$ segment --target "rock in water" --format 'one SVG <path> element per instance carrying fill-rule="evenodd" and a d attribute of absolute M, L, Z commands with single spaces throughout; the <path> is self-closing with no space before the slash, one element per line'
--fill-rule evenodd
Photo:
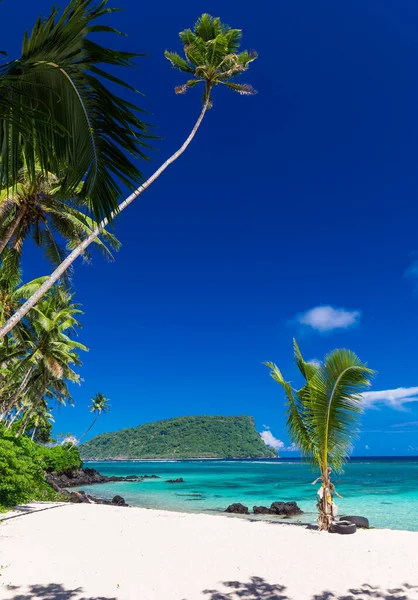
<path fill-rule="evenodd" d="M 254 506 L 253 509 L 254 514 L 272 514 L 272 512 L 270 509 L 270 508 L 263 506 Z"/>
<path fill-rule="evenodd" d="M 124 498 L 119 495 L 117 495 L 112 499 L 111 504 L 119 506 L 124 506 L 124 507 L 128 506 L 124 499 Z"/>
<path fill-rule="evenodd" d="M 270 513 L 272 514 L 290 516 L 301 514 L 304 512 L 298 507 L 297 502 L 272 502 L 270 509 Z"/>
<path fill-rule="evenodd" d="M 247 507 L 240 503 L 234 503 L 227 507 L 228 508 L 224 511 L 228 513 L 243 514 L 250 514 L 249 511 L 248 507 Z"/>
<path fill-rule="evenodd" d="M 178 478 L 176 479 L 172 479 L 165 481 L 168 483 L 184 483 L 184 479 L 182 478 Z"/>

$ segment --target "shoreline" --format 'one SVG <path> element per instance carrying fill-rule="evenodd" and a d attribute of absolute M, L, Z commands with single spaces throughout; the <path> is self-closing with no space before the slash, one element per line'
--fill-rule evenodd
<path fill-rule="evenodd" d="M 418 557 L 415 551 L 418 540 L 418 532 L 398 531 L 383 529 L 360 531 L 350 536 L 340 536 L 306 528 L 245 520 L 225 515 L 204 515 L 152 509 L 69 504 L 53 510 L 40 511 L 4 522 L 0 529 L 0 562 L 1 566 L 0 599 L 5 600 L 21 597 L 117 600 L 232 600 L 258 598 L 292 600 L 336 599 L 354 597 L 395 598 L 418 600 Z"/>

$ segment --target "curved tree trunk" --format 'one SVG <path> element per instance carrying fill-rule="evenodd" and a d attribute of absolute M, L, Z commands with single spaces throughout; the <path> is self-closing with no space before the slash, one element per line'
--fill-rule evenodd
<path fill-rule="evenodd" d="M 70 266 L 99 235 L 109 222 L 108 218 L 104 218 L 101 222 L 86 239 L 73 250 L 44 283 L 39 288 L 6 323 L 0 330 L 0 340 L 4 337 L 26 314 L 43 296 L 63 274 Z M 209 98 L 205 103 L 199 116 L 190 134 L 180 148 L 163 163 L 151 177 L 140 186 L 118 206 L 118 210 L 111 212 L 111 220 L 115 217 L 128 206 L 141 194 L 176 160 L 181 156 L 193 139 L 203 119 L 209 104 Z"/>
<path fill-rule="evenodd" d="M 6 418 L 8 414 L 13 408 L 15 404 L 19 399 L 21 395 L 25 390 L 29 382 L 31 376 L 35 367 L 31 366 L 21 383 L 18 389 L 11 399 L 9 403 L 4 411 L 0 416 L 0 422 Z"/>
<path fill-rule="evenodd" d="M 78 444 L 82 438 L 90 431 L 96 422 L 100 414 L 98 411 L 92 423 L 91 424 L 83 434 L 78 439 Z"/>
<path fill-rule="evenodd" d="M 328 468 L 325 468 L 322 472 L 322 498 L 319 499 L 318 503 L 319 517 L 318 515 L 319 531 L 324 530 L 329 531 L 333 520 L 332 499 L 331 488 L 331 484 L 329 472 Z"/>
<path fill-rule="evenodd" d="M 1 254 L 9 242 L 21 221 L 25 213 L 26 209 L 25 205 L 22 205 L 19 209 L 14 220 L 10 224 L 4 233 L 3 237 L 0 240 L 0 254 Z"/>
<path fill-rule="evenodd" d="M 37 430 L 38 426 L 36 425 L 33 430 L 31 438 L 32 442 L 34 440 Z"/>

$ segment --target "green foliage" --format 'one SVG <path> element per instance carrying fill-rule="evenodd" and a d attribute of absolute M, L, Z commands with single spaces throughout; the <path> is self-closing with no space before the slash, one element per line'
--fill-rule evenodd
<path fill-rule="evenodd" d="M 96 5 L 90 0 L 71 0 L 62 13 L 54 6 L 48 18 L 39 17 L 30 33 L 25 35 L 20 58 L 0 66 L 0 181 L 15 185 L 23 159 L 34 179 L 37 163 L 44 173 L 51 172 L 59 176 L 64 175 L 61 187 L 62 195 L 71 196 L 83 180 L 81 194 L 89 200 L 89 205 L 97 221 L 117 208 L 117 199 L 121 191 L 118 181 L 129 187 L 141 181 L 142 175 L 128 157 L 143 158 L 148 139 L 148 126 L 139 119 L 140 108 L 113 92 L 125 88 L 135 91 L 129 84 L 115 75 L 115 67 L 133 68 L 133 59 L 139 55 L 102 46 L 99 42 L 103 35 L 123 35 L 113 27 L 96 22 L 118 9 L 106 7 L 107 0 L 103 0 Z"/>
<path fill-rule="evenodd" d="M 56 471 L 54 472 L 62 473 L 74 469 L 80 469 L 82 466 L 79 449 L 70 443 L 59 446 L 47 447 L 39 446 L 39 453 L 42 458 L 42 463 L 45 470 L 49 472 Z"/>
<path fill-rule="evenodd" d="M 211 92 L 216 85 L 224 85 L 241 95 L 254 95 L 256 92 L 250 84 L 231 82 L 237 77 L 248 70 L 249 64 L 257 58 L 257 52 L 239 51 L 242 34 L 241 30 L 232 28 L 222 23 L 219 18 L 214 18 L 205 12 L 197 21 L 193 31 L 189 28 L 179 33 L 184 49 L 185 60 L 175 52 L 166 51 L 165 56 L 170 62 L 173 67 L 193 77 L 175 88 L 176 94 L 184 94 L 189 89 L 200 83 L 204 84 L 203 103 L 209 107 L 212 105 Z"/>
<path fill-rule="evenodd" d="M 63 471 L 73 468 L 80 468 L 81 464 L 80 456 L 77 448 L 59 447 L 49 448 L 41 446 L 24 436 L 15 437 L 13 429 L 6 433 L 4 426 L 0 426 L 0 511 L 13 506 L 35 500 L 63 500 L 44 479 L 44 471 L 51 470 Z"/>
<path fill-rule="evenodd" d="M 256 430 L 253 417 L 243 415 L 234 417 L 212 416 L 198 416 L 182 417 L 150 423 L 130 429 L 124 429 L 114 433 L 101 434 L 79 446 L 82 459 L 93 458 L 97 459 L 120 458 L 132 459 L 139 458 L 183 459 L 188 458 L 240 458 L 273 457 L 278 456 L 275 451 L 264 444 Z"/>
<path fill-rule="evenodd" d="M 337 349 L 328 354 L 319 366 L 304 360 L 295 340 L 294 342 L 294 355 L 296 364 L 305 381 L 304 386 L 296 390 L 286 381 L 275 363 L 266 363 L 273 379 L 283 387 L 287 398 L 287 424 L 292 441 L 299 447 L 303 455 L 319 465 L 321 472 L 325 472 L 329 466 L 340 472 L 351 450 L 353 441 L 358 433 L 359 418 L 362 411 L 362 392 L 368 388 L 375 372 L 368 368 L 351 350 Z"/>

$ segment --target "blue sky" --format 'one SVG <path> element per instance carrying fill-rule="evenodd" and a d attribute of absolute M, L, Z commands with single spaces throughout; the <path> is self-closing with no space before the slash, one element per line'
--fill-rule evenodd
<path fill-rule="evenodd" d="M 256 3 L 189 0 L 180 3 L 119 1 L 125 10 L 113 16 L 113 24 L 130 36 L 116 41 L 125 49 L 149 54 L 128 77 L 145 95 L 141 102 L 161 138 L 143 171 L 149 175 L 187 136 L 200 110 L 199 92 L 176 97 L 172 89 L 184 80 L 162 56 L 165 49 L 181 51 L 177 32 L 191 25 L 204 10 L 243 30 L 243 46 L 259 51 L 259 57 L 244 78 L 260 92 L 254 97 L 243 97 L 223 89 L 215 90 L 214 103 L 190 149 L 163 177 L 117 220 L 116 233 L 124 245 L 111 265 L 97 255 L 91 266 L 76 265 L 75 286 L 85 312 L 80 340 L 90 347 L 81 370 L 83 385 L 74 389 L 75 407 L 60 410 L 55 431 L 80 433 L 89 425 L 88 399 L 100 390 L 111 399 L 112 413 L 100 419 L 92 434 L 173 416 L 193 414 L 253 414 L 259 430 L 269 431 L 284 455 L 290 443 L 286 433 L 282 390 L 269 377 L 263 361 L 274 360 L 290 380 L 298 382 L 292 359 L 292 336 L 296 336 L 306 358 L 318 359 L 335 347 L 349 347 L 379 372 L 372 389 L 356 454 L 418 454 L 417 291 L 418 150 L 417 3 L 411 0 L 353 0 L 344 3 L 331 0 L 262 0 Z M 0 6 L 4 27 L 2 45 L 12 57 L 18 53 L 24 29 L 31 26 L 40 11 L 49 12 L 50 0 L 4 2 Z M 27 248 L 24 259 L 25 280 L 50 272 L 35 248 Z"/>

